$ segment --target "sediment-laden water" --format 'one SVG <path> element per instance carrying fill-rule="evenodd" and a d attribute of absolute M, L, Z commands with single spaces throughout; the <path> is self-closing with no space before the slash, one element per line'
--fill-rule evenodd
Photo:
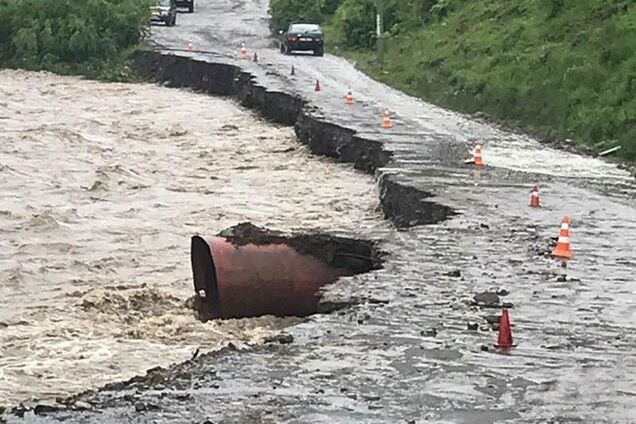
<path fill-rule="evenodd" d="M 231 225 L 247 220 L 276 229 L 319 228 L 337 232 L 349 232 L 371 226 L 385 226 L 377 210 L 378 198 L 372 177 L 312 156 L 295 141 L 292 129 L 269 124 L 228 100 L 150 85 L 107 84 L 43 73 L 0 70 L 0 294 L 0 400 L 7 405 L 39 399 L 50 399 L 141 373 L 146 369 L 188 359 L 196 349 L 211 350 L 231 342 L 239 346 L 258 342 L 297 319 L 262 318 L 199 323 L 184 303 L 192 292 L 189 256 L 190 237 L 195 234 L 211 235 Z"/>

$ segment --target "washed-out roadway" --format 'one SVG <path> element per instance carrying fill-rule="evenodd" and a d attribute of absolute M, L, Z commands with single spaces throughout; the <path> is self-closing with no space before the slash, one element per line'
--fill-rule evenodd
<path fill-rule="evenodd" d="M 190 40 L 201 53 L 171 52 L 211 61 L 239 64 L 267 88 L 302 95 L 325 120 L 356 130 L 365 137 L 381 141 L 394 159 L 377 174 L 392 173 L 397 181 L 435 195 L 434 201 L 454 208 L 459 214 L 439 224 L 379 232 L 390 255 L 383 270 L 340 280 L 326 291 L 326 298 L 352 301 L 353 306 L 330 314 L 316 315 L 289 330 L 295 341 L 290 344 L 271 344 L 240 353 L 230 350 L 170 368 L 170 375 L 159 383 L 147 381 L 82 396 L 100 412 L 59 412 L 48 416 L 27 418 L 30 423 L 64 419 L 68 422 L 227 422 L 351 423 L 422 422 L 432 423 L 561 422 L 627 423 L 636 420 L 635 291 L 636 202 L 634 178 L 608 162 L 553 149 L 525 136 L 513 134 L 436 107 L 370 80 L 341 57 L 282 56 L 267 37 L 267 2 L 239 2 L 199 0 L 195 14 L 180 14 L 177 28 L 153 28 L 153 39 L 163 48 L 184 49 Z M 510 302 L 516 348 L 509 356 L 483 351 L 482 346 L 492 347 L 497 337 L 485 318 L 501 310 L 473 304 L 473 296 L 488 289 L 509 291 L 500 302 Z M 546 255 L 564 214 L 572 215 L 571 235 L 575 256 L 565 271 Z M 484 140 L 486 168 L 478 172 L 464 162 L 474 139 Z M 530 186 L 539 184 L 544 208 L 528 208 Z M 385 132 L 380 126 L 383 108 L 395 111 L 394 128 Z M 258 63 L 237 57 L 242 42 L 260 57 Z M 350 88 L 358 103 L 347 107 L 342 100 Z M 313 92 L 315 80 L 320 79 L 322 91 Z M 297 76 L 288 76 L 293 63 Z M 478 330 L 467 328 L 478 322 Z"/>

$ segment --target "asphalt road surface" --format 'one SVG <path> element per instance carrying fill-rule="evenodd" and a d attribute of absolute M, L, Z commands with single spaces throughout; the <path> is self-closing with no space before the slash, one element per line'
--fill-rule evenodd
<path fill-rule="evenodd" d="M 198 1 L 194 15 L 180 14 L 176 28 L 153 27 L 153 40 L 164 49 L 203 60 L 240 64 L 269 89 L 299 94 L 311 102 L 324 119 L 356 130 L 367 137 L 384 142 L 384 148 L 394 153 L 392 164 L 378 173 L 393 173 L 401 181 L 435 194 L 434 201 L 456 208 L 460 214 L 440 224 L 374 234 L 384 240 L 383 248 L 391 253 L 383 270 L 342 280 L 327 290 L 329 299 L 356 299 L 355 305 L 336 313 L 317 315 L 289 329 L 295 340 L 292 344 L 270 345 L 239 353 L 230 351 L 173 367 L 160 384 L 147 381 L 117 386 L 79 398 L 93 405 L 89 412 L 59 412 L 45 417 L 25 415 L 29 423 L 64 419 L 71 422 L 366 423 L 504 423 L 627 423 L 636 420 L 636 306 L 634 247 L 636 243 L 636 187 L 632 176 L 607 162 L 546 147 L 526 136 L 515 135 L 431 105 L 370 80 L 345 60 L 334 56 L 281 55 L 267 34 L 267 2 Z M 508 356 L 481 350 L 497 341 L 488 321 L 501 310 L 473 304 L 473 296 L 488 289 L 505 289 L 498 303 L 509 302 L 516 347 Z M 571 236 L 575 256 L 565 269 L 545 255 L 565 213 L 572 217 Z M 474 139 L 483 140 L 487 167 L 479 172 L 464 162 Z M 529 190 L 534 183 L 541 187 L 543 209 L 528 208 Z M 387 131 L 380 128 L 384 107 L 394 111 L 394 127 Z M 238 57 L 241 43 L 260 57 L 257 63 Z M 352 90 L 357 103 L 349 107 L 343 103 L 347 90 Z M 199 53 L 176 52 L 191 43 Z M 319 79 L 323 90 L 314 92 L 315 79 Z M 295 65 L 296 77 L 289 76 L 290 65 Z"/>

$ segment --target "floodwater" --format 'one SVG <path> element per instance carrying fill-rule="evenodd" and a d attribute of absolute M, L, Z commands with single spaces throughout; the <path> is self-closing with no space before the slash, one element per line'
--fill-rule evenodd
<path fill-rule="evenodd" d="M 293 344 L 205 358 L 170 368 L 175 377 L 161 384 L 169 389 L 128 385 L 120 391 L 105 390 L 82 398 L 97 410 L 88 412 L 67 411 L 26 422 L 155 422 L 376 423 L 633 423 L 636 410 L 634 251 L 636 244 L 636 183 L 631 175 L 608 162 L 552 149 L 530 138 L 507 132 L 411 97 L 369 79 L 340 57 L 282 56 L 267 37 L 267 0 L 200 0 L 194 14 L 179 14 L 178 27 L 153 27 L 153 39 L 170 53 L 191 56 L 199 60 L 239 64 L 269 90 L 290 92 L 309 101 L 311 113 L 383 143 L 383 148 L 394 155 L 390 164 L 379 172 L 393 173 L 400 182 L 434 195 L 430 200 L 455 208 L 460 214 L 442 223 L 383 234 L 383 249 L 390 253 L 383 270 L 355 276 L 345 283 L 329 287 L 326 297 L 355 304 L 337 313 L 313 316 L 310 320 L 287 329 L 294 337 Z M 559 231 L 561 217 L 571 214 L 574 257 L 565 270 L 545 255 Z M 489 324 L 509 301 L 516 348 L 507 356 L 491 352 L 498 335 Z M 481 172 L 463 163 L 474 140 L 483 140 L 486 166 Z M 473 305 L 473 296 L 485 290 L 509 291 L 494 308 Z M 528 208 L 530 186 L 539 185 L 544 208 Z M 393 129 L 384 132 L 380 126 L 384 106 L 395 112 Z M 250 54 L 258 52 L 258 64 L 238 57 L 240 43 L 244 42 Z M 347 107 L 343 101 L 348 88 L 352 90 L 357 103 Z M 177 52 L 192 41 L 197 52 Z M 122 400 L 122 393 L 135 391 L 132 401 Z M 139 413 L 137 402 L 155 406 Z M 315 79 L 319 79 L 323 90 L 314 92 Z M 291 64 L 295 66 L 295 76 L 289 76 Z"/>
<path fill-rule="evenodd" d="M 184 303 L 192 292 L 189 256 L 190 237 L 195 234 L 210 235 L 244 220 L 282 230 L 315 228 L 346 232 L 364 227 L 385 226 L 377 210 L 378 198 L 373 180 L 345 165 L 336 165 L 311 155 L 295 141 L 292 129 L 269 124 L 229 100 L 144 84 L 108 84 L 49 74 L 0 70 L 0 283 L 0 401 L 6 405 L 58 397 L 142 373 L 146 369 L 189 359 L 196 349 L 213 350 L 231 342 L 239 346 L 256 343 L 298 320 L 269 317 L 199 323 Z"/>
<path fill-rule="evenodd" d="M 282 56 L 267 40 L 267 0 L 200 0 L 194 14 L 179 14 L 177 27 L 153 27 L 153 40 L 164 47 L 183 50 L 190 40 L 198 52 L 175 52 L 205 60 L 239 64 L 268 89 L 293 93 L 309 101 L 312 112 L 379 142 L 394 155 L 388 167 L 378 171 L 394 174 L 397 181 L 435 195 L 428 199 L 454 208 L 461 214 L 438 224 L 394 232 L 375 220 L 372 192 L 366 180 L 344 178 L 339 168 L 315 158 L 277 176 L 297 191 L 310 180 L 297 205 L 288 186 L 277 188 L 278 204 L 263 194 L 249 193 L 249 212 L 239 213 L 239 200 L 229 208 L 208 205 L 216 196 L 206 196 L 206 204 L 183 210 L 187 218 L 167 217 L 175 233 L 165 237 L 185 254 L 189 232 L 212 232 L 205 224 L 179 231 L 182 224 L 200 218 L 198 210 L 221 222 L 226 214 L 251 215 L 257 223 L 286 228 L 290 225 L 316 225 L 374 235 L 383 240 L 382 249 L 390 253 L 382 270 L 354 276 L 328 288 L 326 298 L 353 305 L 335 313 L 317 315 L 287 329 L 294 342 L 199 358 L 170 368 L 170 377 L 158 384 L 128 384 L 120 390 L 105 390 L 79 397 L 93 406 L 91 411 L 62 411 L 45 416 L 10 417 L 13 422 L 119 423 L 123 422 L 326 423 L 589 423 L 633 423 L 636 412 L 635 314 L 636 184 L 632 176 L 607 162 L 551 149 L 530 138 L 512 134 L 431 105 L 370 80 L 341 57 Z M 571 215 L 574 258 L 565 270 L 545 255 L 565 213 Z M 498 335 L 490 324 L 508 301 L 516 347 L 508 356 L 491 352 Z M 235 199 L 274 170 L 248 169 L 255 161 L 235 171 L 225 194 Z M 189 269 L 185 261 L 177 261 L 177 270 L 161 272 L 161 282 L 189 295 Z M 464 163 L 471 141 L 482 139 L 487 167 L 478 172 Z M 509 292 L 493 307 L 474 306 L 473 296 L 485 290 Z M 186 104 L 192 102 L 188 93 L 141 86 L 133 90 L 149 90 Z M 529 188 L 540 185 L 543 209 L 528 208 Z M 136 257 L 117 270 L 138 273 L 140 266 L 161 266 Z M 380 127 L 383 106 L 395 111 L 393 129 L 384 132 Z M 223 123 L 203 123 L 202 138 L 218 137 Z M 240 43 L 259 55 L 259 63 L 238 58 Z M 356 105 L 343 104 L 347 89 L 353 89 Z M 298 147 L 290 138 L 269 151 Z M 96 180 L 94 171 L 83 185 L 90 188 Z M 191 192 L 172 192 L 172 196 L 196 196 Z M 322 91 L 313 91 L 316 78 L 321 81 Z M 245 175 L 254 175 L 249 184 L 241 184 Z M 203 181 L 192 178 L 194 187 L 203 187 Z M 166 143 L 170 147 L 178 140 L 170 136 Z M 297 76 L 288 75 L 293 63 Z M 272 211 L 273 203 L 286 212 Z M 241 129 L 253 126 L 241 120 Z"/>

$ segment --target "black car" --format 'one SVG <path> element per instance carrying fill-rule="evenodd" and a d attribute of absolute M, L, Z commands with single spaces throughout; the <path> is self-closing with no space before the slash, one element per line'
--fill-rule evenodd
<path fill-rule="evenodd" d="M 288 54 L 294 51 L 313 51 L 314 55 L 319 56 L 324 56 L 324 39 L 321 27 L 317 24 L 303 23 L 292 23 L 286 32 L 280 31 L 281 39 L 280 49 L 281 53 Z"/>
<path fill-rule="evenodd" d="M 182 8 L 187 8 L 187 9 L 189 13 L 193 13 L 194 9 L 194 0 L 177 0 L 176 3 L 177 7 Z"/>
<path fill-rule="evenodd" d="M 175 0 L 158 0 L 157 5 L 151 8 L 151 22 L 163 22 L 167 26 L 174 26 L 176 23 L 176 19 L 177 13 L 176 4 Z"/>

